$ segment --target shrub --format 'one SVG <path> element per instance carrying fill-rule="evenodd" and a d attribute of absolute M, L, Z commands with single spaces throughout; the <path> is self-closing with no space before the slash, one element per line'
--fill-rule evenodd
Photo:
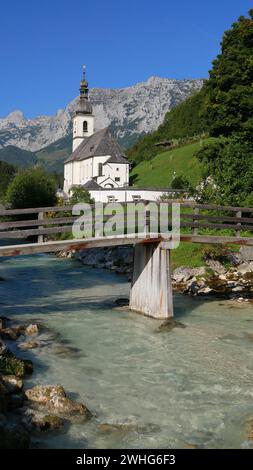
<path fill-rule="evenodd" d="M 53 176 L 48 174 L 42 169 L 39 168 L 35 169 L 29 169 L 18 173 L 9 186 L 7 191 L 6 198 L 11 207 L 19 209 L 33 207 L 42 207 L 53 206 L 56 202 L 56 184 Z"/>

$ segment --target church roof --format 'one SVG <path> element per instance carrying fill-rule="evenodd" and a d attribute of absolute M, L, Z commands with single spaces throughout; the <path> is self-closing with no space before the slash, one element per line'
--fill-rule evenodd
<path fill-rule="evenodd" d="M 108 163 L 125 164 L 129 164 L 128 160 L 125 157 L 121 155 L 114 155 L 116 156 L 112 156 L 103 164 L 106 165 Z"/>
<path fill-rule="evenodd" d="M 123 163 L 123 161 L 118 161 L 124 159 L 124 163 L 129 163 L 122 155 L 122 151 L 117 141 L 112 134 L 109 128 L 105 128 L 96 132 L 89 137 L 84 138 L 83 142 L 81 143 L 66 161 L 65 163 L 72 161 L 79 161 L 90 158 L 96 156 L 110 156 L 108 162 L 111 161 L 111 163 Z"/>
<path fill-rule="evenodd" d="M 98 189 L 102 187 L 93 179 L 91 179 L 85 183 L 85 184 L 81 186 L 86 189 Z"/>

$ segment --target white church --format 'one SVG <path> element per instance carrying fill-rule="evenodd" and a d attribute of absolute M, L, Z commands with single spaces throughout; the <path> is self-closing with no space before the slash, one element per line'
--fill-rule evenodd
<path fill-rule="evenodd" d="M 80 95 L 78 104 L 73 121 L 73 142 L 72 153 L 69 158 L 65 161 L 64 168 L 64 192 L 67 196 L 72 187 L 79 184 L 88 190 L 111 189 L 113 188 L 117 189 L 129 186 L 129 163 L 123 154 L 118 143 L 111 133 L 109 128 L 96 131 L 94 127 L 94 118 L 92 106 L 89 100 L 89 94 L 88 83 L 84 75 L 80 87 Z"/>

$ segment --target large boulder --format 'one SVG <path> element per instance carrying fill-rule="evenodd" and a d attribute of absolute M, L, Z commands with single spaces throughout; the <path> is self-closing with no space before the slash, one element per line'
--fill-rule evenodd
<path fill-rule="evenodd" d="M 67 397 L 66 393 L 63 387 L 59 385 L 46 385 L 44 386 L 36 386 L 26 391 L 25 394 L 28 400 L 36 405 L 41 405 L 45 406 L 52 412 L 56 414 L 61 414 L 67 416 L 77 415 L 81 415 L 85 419 L 91 418 L 91 413 L 86 406 L 81 403 L 76 402 Z"/>
<path fill-rule="evenodd" d="M 52 399 L 56 396 L 57 397 L 66 397 L 66 394 L 64 388 L 60 385 L 37 385 L 30 389 L 26 390 L 25 394 L 28 399 L 29 400 L 40 404 L 47 405 L 51 399 Z"/>

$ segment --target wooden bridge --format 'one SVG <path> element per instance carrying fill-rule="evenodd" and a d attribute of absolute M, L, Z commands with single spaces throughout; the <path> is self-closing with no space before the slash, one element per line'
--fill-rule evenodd
<path fill-rule="evenodd" d="M 171 247 L 171 235 L 146 233 L 144 229 L 150 226 L 151 215 L 148 202 L 146 202 L 144 211 L 145 219 L 145 226 L 142 233 L 135 233 L 137 212 L 132 214 L 132 233 L 126 233 L 104 237 L 103 230 L 95 231 L 91 237 L 75 239 L 68 236 L 72 233 L 72 226 L 79 216 L 72 216 L 72 206 L 0 210 L 0 239 L 4 240 L 4 245 L 0 245 L 0 256 L 14 256 L 50 252 L 58 252 L 64 250 L 79 250 L 97 247 L 107 247 L 123 245 L 135 245 L 134 265 L 130 299 L 130 309 L 137 311 L 154 318 L 167 318 L 173 316 L 173 304 L 170 261 Z M 222 206 L 184 202 L 179 204 L 181 209 L 180 220 L 181 231 L 180 242 L 193 242 L 193 243 L 253 245 L 253 208 Z M 168 201 L 169 220 L 172 224 L 171 213 L 172 205 L 176 201 Z M 106 222 L 111 216 L 102 215 L 102 223 Z M 59 238 L 60 233 L 64 240 L 53 240 L 54 236 Z M 6 244 L 11 239 L 16 241 L 11 244 Z M 18 238 L 23 240 L 22 244 L 17 243 Z M 126 210 L 124 224 L 126 225 Z"/>

